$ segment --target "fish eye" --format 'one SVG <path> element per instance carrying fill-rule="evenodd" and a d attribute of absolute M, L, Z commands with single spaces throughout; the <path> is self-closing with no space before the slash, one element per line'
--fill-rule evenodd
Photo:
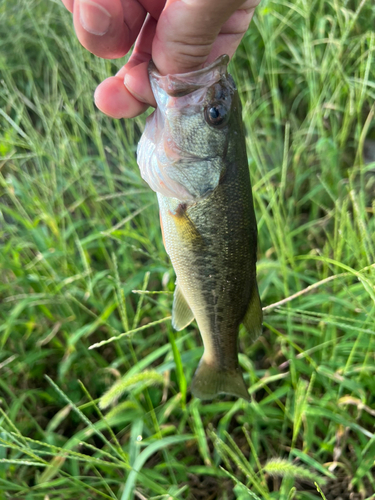
<path fill-rule="evenodd" d="M 229 115 L 227 108 L 220 103 L 212 103 L 207 106 L 204 113 L 206 122 L 211 126 L 216 127 L 221 126 L 227 123 Z"/>

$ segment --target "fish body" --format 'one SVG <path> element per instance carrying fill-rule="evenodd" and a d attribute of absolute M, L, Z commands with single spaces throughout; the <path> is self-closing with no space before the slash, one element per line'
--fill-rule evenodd
<path fill-rule="evenodd" d="M 160 76 L 152 66 L 150 70 L 150 81 L 159 107 L 148 120 L 138 151 L 138 161 L 143 177 L 157 193 L 164 244 L 177 276 L 172 313 L 172 323 L 175 329 L 180 330 L 196 319 L 204 343 L 204 353 L 192 382 L 192 393 L 202 399 L 212 399 L 222 392 L 249 399 L 248 393 L 238 363 L 238 328 L 243 322 L 253 341 L 261 334 L 262 314 L 256 279 L 257 230 L 253 204 L 239 97 L 233 79 L 227 73 L 228 56 L 222 56 L 209 67 L 189 74 Z"/>

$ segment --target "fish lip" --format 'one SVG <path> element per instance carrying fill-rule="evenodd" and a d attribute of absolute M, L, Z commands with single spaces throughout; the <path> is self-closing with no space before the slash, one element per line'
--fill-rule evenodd
<path fill-rule="evenodd" d="M 218 82 L 221 78 L 227 75 L 227 68 L 229 61 L 229 56 L 225 54 L 220 56 L 213 62 L 209 65 L 198 70 L 186 73 L 161 75 L 158 71 L 153 61 L 150 61 L 148 69 L 150 80 L 155 82 L 157 86 L 166 92 L 170 97 L 181 97 L 187 95 L 196 90 L 213 85 L 213 84 Z"/>

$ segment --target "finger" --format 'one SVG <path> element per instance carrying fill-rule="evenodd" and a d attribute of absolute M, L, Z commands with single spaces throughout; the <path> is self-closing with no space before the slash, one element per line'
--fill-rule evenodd
<path fill-rule="evenodd" d="M 235 12 L 222 27 L 219 35 L 214 42 L 210 53 L 207 59 L 207 64 L 213 62 L 218 57 L 223 54 L 227 54 L 231 58 L 234 54 L 248 28 L 254 13 L 255 7 L 246 10 L 240 9 Z"/>
<path fill-rule="evenodd" d="M 72 13 L 73 13 L 73 10 L 74 0 L 62 0 L 62 2 L 66 8 L 66 9 Z"/>
<path fill-rule="evenodd" d="M 156 107 L 156 103 L 151 87 L 149 80 L 148 70 L 149 62 L 149 58 L 148 60 L 131 68 L 125 75 L 124 79 L 124 83 L 126 87 L 133 96 L 142 102 L 145 102 L 149 105 Z"/>
<path fill-rule="evenodd" d="M 139 0 L 142 5 L 147 12 L 155 19 L 157 20 L 165 6 L 166 0 Z M 124 12 L 126 12 L 124 3 L 128 1 L 126 0 L 122 0 L 124 8 Z"/>
<path fill-rule="evenodd" d="M 150 85 L 148 73 L 148 67 L 151 57 L 152 44 L 156 29 L 157 22 L 153 17 L 149 16 L 146 21 L 137 40 L 132 54 L 128 62 L 118 74 L 122 74 L 124 77 L 124 82 L 128 90 L 138 99 L 142 102 L 146 102 L 153 106 L 157 106 Z"/>
<path fill-rule="evenodd" d="M 132 118 L 145 112 L 149 105 L 156 107 L 156 103 L 149 83 L 148 70 L 149 58 L 147 61 L 135 65 L 129 70 L 126 65 L 118 72 L 116 76 L 108 78 L 101 83 L 97 88 L 94 95 L 95 103 L 102 112 L 114 118 Z M 130 90 L 127 84 L 130 82 Z M 124 84 L 126 79 L 127 85 Z M 128 79 L 130 73 L 130 79 Z"/>
<path fill-rule="evenodd" d="M 230 2 L 226 0 L 191 0 L 183 2 L 176 0 L 168 0 L 166 6 L 161 15 L 158 24 L 152 50 L 152 57 L 161 74 L 174 73 L 181 73 L 201 68 L 206 62 L 214 46 L 215 41 L 223 26 L 239 7 L 247 9 L 256 5 L 260 0 L 234 0 Z M 233 48 L 238 41 L 233 39 L 231 43 Z M 222 52 L 227 53 L 228 49 Z"/>
<path fill-rule="evenodd" d="M 132 95 L 127 89 L 124 84 L 124 79 L 117 76 L 116 76 L 105 79 L 96 89 L 94 96 L 96 106 L 104 113 L 114 118 L 132 118 L 141 114 L 147 109 L 149 105 L 141 102 Z"/>
<path fill-rule="evenodd" d="M 108 78 L 97 87 L 95 94 L 95 102 L 98 108 L 105 113 L 114 118 L 131 118 L 143 113 L 151 103 L 154 107 L 156 104 L 151 89 L 147 70 L 151 55 L 152 40 L 156 29 L 156 20 L 149 16 L 146 21 L 138 38 L 132 54 L 127 64 L 113 77 Z"/>
<path fill-rule="evenodd" d="M 139 32 L 146 16 L 146 12 L 142 5 L 136 0 L 127 0 L 126 5 L 126 15 L 125 17 L 121 0 L 75 0 L 73 12 L 74 25 L 78 39 L 83 46 L 91 52 L 98 56 L 110 59 L 122 57 L 129 51 Z"/>

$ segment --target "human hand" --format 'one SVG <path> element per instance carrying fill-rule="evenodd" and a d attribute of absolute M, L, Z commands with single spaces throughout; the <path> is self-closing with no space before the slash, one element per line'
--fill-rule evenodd
<path fill-rule="evenodd" d="M 196 70 L 211 62 L 224 53 L 231 57 L 234 53 L 247 29 L 259 0 L 83 0 L 62 0 L 67 9 L 73 13 L 74 25 L 78 39 L 83 46 L 97 56 L 109 59 L 123 57 L 131 48 L 135 41 L 135 47 L 128 61 L 115 76 L 107 78 L 95 90 L 95 103 L 100 110 L 114 118 L 131 118 L 143 113 L 149 105 L 155 106 L 155 102 L 148 79 L 147 67 L 151 57 L 161 74 L 177 74 Z"/>

